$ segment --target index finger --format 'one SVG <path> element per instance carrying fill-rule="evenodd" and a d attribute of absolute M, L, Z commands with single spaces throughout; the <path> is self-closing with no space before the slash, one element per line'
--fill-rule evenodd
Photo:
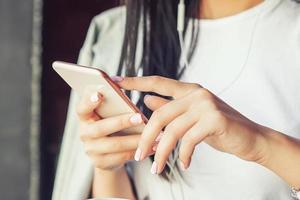
<path fill-rule="evenodd" d="M 172 79 L 159 76 L 146 76 L 144 77 L 125 77 L 121 80 L 123 81 L 118 81 L 118 83 L 123 89 L 130 90 L 135 90 L 143 92 L 153 92 L 164 96 L 168 96 L 176 98 L 178 98 L 185 95 L 186 94 L 192 90 L 190 89 L 195 89 L 196 85 L 196 84 L 185 83 Z M 200 86 L 198 85 L 197 85 L 198 88 Z"/>

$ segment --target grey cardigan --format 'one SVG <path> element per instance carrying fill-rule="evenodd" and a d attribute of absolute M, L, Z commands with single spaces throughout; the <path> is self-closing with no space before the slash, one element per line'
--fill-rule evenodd
<path fill-rule="evenodd" d="M 84 152 L 83 144 L 79 141 L 78 120 L 76 114 L 76 106 L 79 100 L 79 96 L 72 91 L 70 97 L 67 117 L 60 154 L 57 168 L 52 200 L 80 200 L 87 199 L 90 192 L 93 173 L 93 167 L 89 159 Z M 100 67 L 111 75 L 115 74 L 118 66 L 124 31 L 125 9 L 122 7 L 118 7 L 105 12 L 95 17 L 92 21 L 85 41 L 80 53 L 78 61 L 79 64 L 89 66 Z"/>

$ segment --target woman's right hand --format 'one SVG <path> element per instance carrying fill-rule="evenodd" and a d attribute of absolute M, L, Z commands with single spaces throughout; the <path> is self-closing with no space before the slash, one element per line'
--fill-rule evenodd
<path fill-rule="evenodd" d="M 98 92 L 85 92 L 85 94 L 82 98 L 77 108 L 77 112 L 80 122 L 80 137 L 85 147 L 86 152 L 93 162 L 96 168 L 104 170 L 110 170 L 122 167 L 127 161 L 132 160 L 140 138 L 140 135 L 111 136 L 110 135 L 128 128 L 140 125 L 143 121 L 141 115 L 137 113 L 135 114 L 126 114 L 104 119 L 102 119 L 95 113 L 95 109 L 99 107 L 99 105 L 101 110 L 101 103 L 105 97 L 104 97 Z"/>

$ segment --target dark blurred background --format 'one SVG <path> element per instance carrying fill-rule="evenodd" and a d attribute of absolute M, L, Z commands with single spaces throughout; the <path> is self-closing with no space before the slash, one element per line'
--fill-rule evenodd
<path fill-rule="evenodd" d="M 0 113 L 0 191 L 1 199 L 14 200 L 40 199 L 45 200 L 51 199 L 52 190 L 56 165 L 65 122 L 70 89 L 52 70 L 51 63 L 56 60 L 61 60 L 71 62 L 76 62 L 79 51 L 83 43 L 91 18 L 107 9 L 120 5 L 118 0 L 24 0 L 0 0 Z M 40 101 L 34 100 L 32 86 L 35 74 L 33 67 L 37 55 L 41 70 L 39 80 Z M 41 53 L 36 53 L 36 41 L 34 37 L 39 39 Z M 34 112 L 38 112 L 39 119 L 32 120 L 32 117 Z M 41 27 L 36 27 L 35 22 L 41 20 Z M 31 140 L 35 138 L 39 140 L 35 143 Z M 41 38 L 35 36 L 39 31 Z M 40 13 L 39 17 L 32 13 Z M 33 147 L 37 143 L 37 150 Z M 37 110 L 31 109 L 37 106 Z M 33 123 L 39 123 L 36 127 Z M 38 162 L 34 162 L 36 157 Z"/>

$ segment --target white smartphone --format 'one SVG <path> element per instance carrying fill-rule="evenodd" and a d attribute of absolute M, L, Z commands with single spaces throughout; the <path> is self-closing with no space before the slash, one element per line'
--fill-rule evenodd
<path fill-rule="evenodd" d="M 146 122 L 147 122 L 147 118 L 143 114 L 131 101 L 124 93 L 117 84 L 112 81 L 108 75 L 103 71 L 97 68 L 77 65 L 75 64 L 58 61 L 55 61 L 52 66 L 55 71 L 65 80 L 72 89 L 81 96 L 85 90 L 97 91 L 104 96 L 104 100 L 101 104 L 100 107 L 95 110 L 98 115 L 102 118 L 107 118 L 129 113 L 140 113 L 143 119 L 144 123 L 138 126 L 127 129 L 122 131 L 122 133 L 127 134 L 138 134 L 142 132 Z"/>

